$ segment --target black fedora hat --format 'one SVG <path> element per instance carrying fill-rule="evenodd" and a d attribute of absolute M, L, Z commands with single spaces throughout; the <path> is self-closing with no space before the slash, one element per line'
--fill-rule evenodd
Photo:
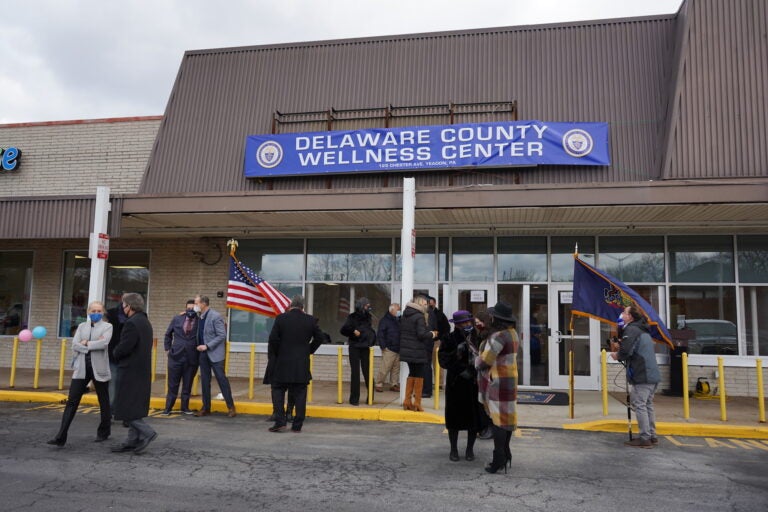
<path fill-rule="evenodd" d="M 493 307 L 488 309 L 488 313 L 494 317 L 503 320 L 511 322 L 517 322 L 517 318 L 512 311 L 512 307 L 509 303 L 502 301 L 498 301 Z"/>

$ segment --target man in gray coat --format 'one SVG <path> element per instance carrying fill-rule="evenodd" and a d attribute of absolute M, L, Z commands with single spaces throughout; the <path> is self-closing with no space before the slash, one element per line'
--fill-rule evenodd
<path fill-rule="evenodd" d="M 144 418 L 148 416 L 151 391 L 151 358 L 153 342 L 153 329 L 144 310 L 144 301 L 140 294 L 134 293 L 127 293 L 122 296 L 122 308 L 127 318 L 122 330 L 120 340 L 113 353 L 118 365 L 120 374 L 115 405 L 115 419 L 128 422 L 128 436 L 125 442 L 112 447 L 113 452 L 133 451 L 140 454 L 157 436 L 155 430 L 145 422 Z"/>
<path fill-rule="evenodd" d="M 642 314 L 634 305 L 625 308 L 620 317 L 624 323 L 623 335 L 620 344 L 611 343 L 612 357 L 617 360 L 626 362 L 627 371 L 627 380 L 633 386 L 630 395 L 631 405 L 635 412 L 641 437 L 625 442 L 627 446 L 643 448 L 650 448 L 659 441 L 656 436 L 654 406 L 653 401 L 655 392 L 660 381 L 660 374 L 648 325 Z"/>
<path fill-rule="evenodd" d="M 228 417 L 236 417 L 236 412 L 230 385 L 225 373 L 224 364 L 226 345 L 226 327 L 223 317 L 215 310 L 209 307 L 209 297 L 198 295 L 195 298 L 195 310 L 199 315 L 198 340 L 197 349 L 200 353 L 199 363 L 201 382 L 203 407 L 194 415 L 198 417 L 210 415 L 211 409 L 211 370 L 215 376 L 220 389 L 228 408 Z"/>

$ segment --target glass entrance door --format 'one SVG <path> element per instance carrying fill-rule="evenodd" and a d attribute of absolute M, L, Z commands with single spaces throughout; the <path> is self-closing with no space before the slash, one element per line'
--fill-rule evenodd
<path fill-rule="evenodd" d="M 475 316 L 481 311 L 486 310 L 496 303 L 496 291 L 495 286 L 485 283 L 480 284 L 454 284 L 450 286 L 446 285 L 443 286 L 443 295 L 445 299 L 445 305 L 442 310 L 450 320 L 454 311 L 461 310 L 467 310 Z"/>
<path fill-rule="evenodd" d="M 562 389 L 568 389 L 569 369 L 569 353 L 573 352 L 574 382 L 575 389 L 598 390 L 599 360 L 599 322 L 585 317 L 573 316 L 573 330 L 570 329 L 572 304 L 572 284 L 551 285 L 550 292 L 549 325 L 549 335 L 550 345 L 549 349 L 551 384 L 553 388 Z"/>

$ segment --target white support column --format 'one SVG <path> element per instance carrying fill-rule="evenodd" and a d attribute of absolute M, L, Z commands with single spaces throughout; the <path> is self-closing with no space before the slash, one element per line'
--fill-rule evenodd
<path fill-rule="evenodd" d="M 416 202 L 415 189 L 415 178 L 403 178 L 403 222 L 401 234 L 401 259 L 402 267 L 400 304 L 402 310 L 413 296 L 415 248 L 415 206 Z M 408 368 L 406 363 L 401 362 L 400 381 L 400 404 L 404 401 L 405 395 L 406 381 L 408 374 Z"/>
<path fill-rule="evenodd" d="M 105 268 L 107 259 L 98 257 L 99 234 L 108 234 L 108 216 L 111 209 L 111 205 L 109 201 L 110 191 L 109 187 L 103 187 L 99 186 L 96 192 L 96 202 L 94 212 L 94 218 L 93 231 L 90 235 L 89 256 L 91 264 L 88 303 L 95 301 L 104 301 L 105 289 Z"/>

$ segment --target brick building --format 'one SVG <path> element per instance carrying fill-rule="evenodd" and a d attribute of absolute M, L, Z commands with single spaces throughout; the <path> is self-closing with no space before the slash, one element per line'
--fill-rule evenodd
<path fill-rule="evenodd" d="M 697 376 L 712 376 L 718 357 L 726 359 L 730 393 L 755 395 L 755 358 L 768 354 L 768 208 L 767 81 L 766 4 L 759 1 L 685 1 L 675 14 L 639 18 L 195 51 L 185 53 L 164 117 L 0 126 L 0 146 L 22 149 L 19 168 L 0 174 L 3 189 L 0 210 L 0 308 L 8 319 L 21 308 L 20 323 L 4 328 L 7 337 L 24 325 L 44 325 L 64 338 L 81 314 L 95 186 L 111 187 L 110 252 L 106 299 L 110 307 L 127 288 L 145 293 L 157 337 L 194 292 L 210 295 L 213 307 L 223 312 L 228 274 L 227 239 L 238 238 L 240 259 L 289 296 L 301 292 L 335 343 L 344 341 L 337 331 L 355 297 L 368 296 L 382 315 L 390 301 L 400 302 L 400 247 L 404 177 L 416 178 L 415 288 L 437 297 L 444 310 L 481 309 L 503 298 L 515 306 L 524 343 L 520 364 L 523 387 L 566 388 L 565 346 L 575 348 L 577 389 L 599 387 L 599 350 L 610 328 L 583 318 L 569 331 L 573 249 L 577 242 L 583 258 L 628 283 L 650 302 L 689 349 L 692 386 Z M 488 125 L 530 129 L 536 119 L 544 125 L 592 123 L 606 125 L 608 161 L 591 165 L 534 161 L 487 166 L 483 162 L 413 166 L 418 143 L 398 152 L 387 168 L 342 168 L 343 148 L 329 152 L 335 137 L 389 134 L 406 147 L 402 133 L 481 134 Z M 273 149 L 282 141 L 315 141 L 324 157 L 300 172 L 253 174 L 251 139 Z M 231 373 L 246 372 L 251 343 L 262 356 L 270 319 L 232 310 L 228 316 L 233 355 Z M 316 358 L 315 378 L 335 379 L 336 347 L 330 346 Z M 668 386 L 670 353 L 660 345 L 658 352 Z M 44 365 L 58 367 L 56 348 L 45 352 Z M 19 364 L 31 364 L 33 355 L 26 346 Z M 8 342 L 0 342 L 0 357 L 7 361 Z"/>

